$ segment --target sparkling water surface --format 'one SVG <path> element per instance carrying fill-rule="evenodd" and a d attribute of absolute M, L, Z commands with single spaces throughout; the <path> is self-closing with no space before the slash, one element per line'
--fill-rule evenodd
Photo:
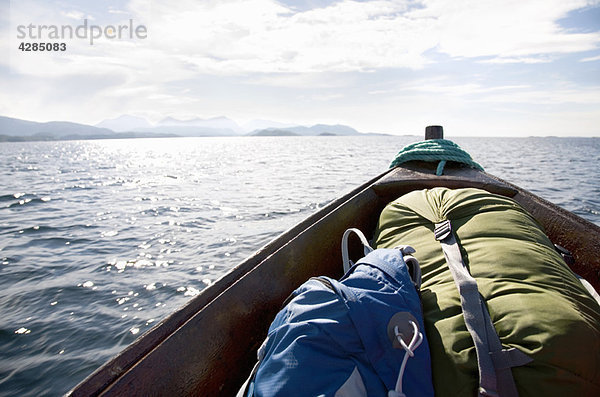
<path fill-rule="evenodd" d="M 62 395 L 150 328 L 270 240 L 336 198 L 386 170 L 398 150 L 421 137 L 362 136 L 358 137 L 266 137 L 149 139 L 8 143 L 0 143 L 0 378 L 0 395 Z M 600 138 L 455 138 L 457 142 L 491 173 L 518 185 L 600 225 Z"/>

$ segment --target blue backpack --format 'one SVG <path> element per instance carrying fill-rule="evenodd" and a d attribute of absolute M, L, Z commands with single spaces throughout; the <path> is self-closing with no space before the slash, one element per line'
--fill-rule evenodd
<path fill-rule="evenodd" d="M 407 246 L 390 249 L 371 250 L 360 230 L 350 228 L 344 235 L 342 246 L 345 274 L 339 281 L 326 277 L 311 278 L 292 293 L 270 326 L 267 338 L 258 352 L 258 362 L 248 380 L 240 390 L 238 396 L 385 396 L 391 397 L 410 396 L 433 396 L 429 348 L 423 331 L 424 327 L 418 291 L 420 284 L 420 269 L 417 261 L 410 255 L 415 250 Z M 366 256 L 354 264 L 347 258 L 347 239 L 350 232 L 356 232 L 364 243 Z"/>

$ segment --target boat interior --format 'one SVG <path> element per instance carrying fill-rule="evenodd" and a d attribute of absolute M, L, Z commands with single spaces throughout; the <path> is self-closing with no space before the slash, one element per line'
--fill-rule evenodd
<path fill-rule="evenodd" d="M 600 283 L 600 228 L 540 198 L 496 177 L 449 161 L 442 176 L 436 176 L 436 164 L 416 160 L 387 171 L 327 205 L 321 210 L 279 236 L 229 272 L 182 308 L 161 322 L 72 391 L 72 395 L 99 395 L 143 394 L 151 384 L 152 394 L 187 395 L 234 395 L 249 374 L 256 360 L 256 350 L 264 339 L 269 325 L 289 294 L 310 277 L 324 275 L 338 278 L 342 275 L 341 238 L 345 230 L 352 227 L 358 228 L 370 239 L 373 235 L 380 212 L 389 202 L 410 191 L 438 187 L 459 188 L 472 187 L 513 198 L 536 218 L 552 241 L 570 251 L 574 260 L 572 270 L 588 280 L 598 291 Z M 350 257 L 362 257 L 362 246 L 357 238 L 350 243 Z"/>

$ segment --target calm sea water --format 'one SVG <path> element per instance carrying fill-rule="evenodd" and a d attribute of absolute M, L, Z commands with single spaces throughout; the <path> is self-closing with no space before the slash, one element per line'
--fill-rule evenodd
<path fill-rule="evenodd" d="M 418 137 L 364 137 L 194 138 L 13 143 L 0 143 L 0 366 L 0 395 L 62 395 L 135 339 L 271 239 L 337 197 L 385 170 L 398 150 Z M 455 140 L 491 173 L 502 177 L 600 225 L 600 138 L 549 138 L 491 139 L 459 138 Z"/>

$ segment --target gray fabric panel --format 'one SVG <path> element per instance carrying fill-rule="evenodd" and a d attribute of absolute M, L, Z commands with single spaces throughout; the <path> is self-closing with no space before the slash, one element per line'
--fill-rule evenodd
<path fill-rule="evenodd" d="M 349 377 L 343 385 L 336 392 L 334 397 L 367 397 L 367 391 L 361 376 L 356 366 L 353 371 Z"/>

